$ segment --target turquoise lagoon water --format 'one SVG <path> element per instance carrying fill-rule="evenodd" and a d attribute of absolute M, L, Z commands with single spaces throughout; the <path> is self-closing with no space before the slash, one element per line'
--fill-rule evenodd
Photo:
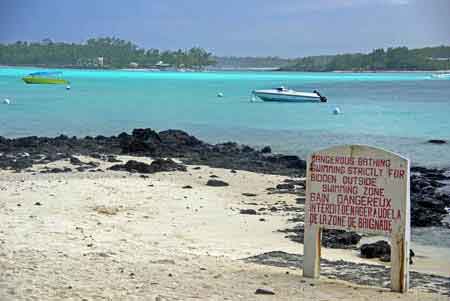
<path fill-rule="evenodd" d="M 351 143 L 371 144 L 404 154 L 412 159 L 413 163 L 431 166 L 450 166 L 450 145 L 432 145 L 425 143 L 430 138 L 450 139 L 450 79 L 432 79 L 429 73 L 295 73 L 273 72 L 208 72 L 196 73 L 117 71 L 64 70 L 64 78 L 71 80 L 71 90 L 67 91 L 63 85 L 26 85 L 21 81 L 21 77 L 37 69 L 2 67 L 0 71 L 0 99 L 10 98 L 12 105 L 0 105 L 0 135 L 10 137 L 30 135 L 52 136 L 62 134 L 81 136 L 90 135 L 112 135 L 138 127 L 149 127 L 159 130 L 170 128 L 183 129 L 209 142 L 236 141 L 255 146 L 271 145 L 274 151 L 299 155 L 303 157 L 312 150 L 336 144 Z M 250 102 L 252 90 L 280 85 L 307 91 L 317 89 L 330 100 L 325 104 L 273 103 Z M 333 116 L 332 111 L 337 105 L 344 114 Z M 217 92 L 223 92 L 224 98 L 217 98 Z"/>

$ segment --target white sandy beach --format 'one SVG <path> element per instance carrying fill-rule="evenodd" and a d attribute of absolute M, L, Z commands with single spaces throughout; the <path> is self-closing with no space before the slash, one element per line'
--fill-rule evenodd
<path fill-rule="evenodd" d="M 319 280 L 303 279 L 301 270 L 266 266 L 246 263 L 240 259 L 270 251 L 282 251 L 292 253 L 303 253 L 302 245 L 285 238 L 285 234 L 276 231 L 292 225 L 287 222 L 290 212 L 265 210 L 262 215 L 241 215 L 239 209 L 269 207 L 281 204 L 294 205 L 296 196 L 289 194 L 267 194 L 266 188 L 273 187 L 283 181 L 286 177 L 239 171 L 232 173 L 228 170 L 205 167 L 188 166 L 188 172 L 169 172 L 152 174 L 145 177 L 124 172 L 74 172 L 54 174 L 0 172 L 0 300 L 244 300 L 390 300 L 447 300 L 447 296 L 426 293 L 413 288 L 406 296 L 376 287 L 365 287 L 323 277 Z M 410 270 L 446 276 L 450 276 L 450 260 L 432 248 L 421 247 Z M 323 258 L 377 264 L 382 262 L 359 258 L 356 250 L 323 249 Z M 205 185 L 212 174 L 231 185 L 226 187 L 210 187 Z M 256 288 L 269 288 L 276 293 L 272 296 L 254 295 Z M 97 161 L 103 170 L 113 164 L 81 157 L 85 161 Z M 46 165 L 72 167 L 67 160 Z M 39 171 L 43 166 L 35 165 L 32 169 Z M 255 193 L 252 197 L 243 196 L 242 193 Z M 121 160 L 126 161 L 132 157 L 120 156 Z M 138 159 L 150 163 L 150 159 Z M 187 185 L 193 188 L 182 188 Z"/>

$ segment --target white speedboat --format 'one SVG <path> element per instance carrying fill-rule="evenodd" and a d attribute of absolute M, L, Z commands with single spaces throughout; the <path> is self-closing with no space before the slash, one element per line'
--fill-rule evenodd
<path fill-rule="evenodd" d="M 432 74 L 431 77 L 433 78 L 446 79 L 450 79 L 450 73 L 435 73 L 437 74 Z"/>
<path fill-rule="evenodd" d="M 264 101 L 292 102 L 326 102 L 327 98 L 321 95 L 318 91 L 314 90 L 313 92 L 303 92 L 297 91 L 283 87 L 278 87 L 280 88 L 261 90 L 254 90 L 252 93 Z"/>

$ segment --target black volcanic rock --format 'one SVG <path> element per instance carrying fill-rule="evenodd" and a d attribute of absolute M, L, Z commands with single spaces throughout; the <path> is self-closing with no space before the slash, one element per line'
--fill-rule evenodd
<path fill-rule="evenodd" d="M 199 140 L 195 137 L 190 135 L 183 131 L 170 129 L 170 130 L 163 131 L 159 132 L 159 136 L 162 142 L 167 145 L 178 146 L 198 146 L 203 144 L 203 142 Z"/>
<path fill-rule="evenodd" d="M 435 144 L 446 144 L 447 142 L 446 140 L 438 139 L 431 139 L 427 141 L 428 143 Z"/>
<path fill-rule="evenodd" d="M 360 247 L 360 251 L 361 257 L 366 258 L 372 259 L 373 258 L 380 258 L 380 260 L 385 262 L 389 262 L 391 257 L 391 248 L 389 243 L 385 241 L 381 240 L 378 241 L 374 243 L 364 244 Z M 414 251 L 411 248 L 409 253 L 410 257 L 409 261 L 412 265 L 413 261 L 412 259 L 415 255 Z"/>
<path fill-rule="evenodd" d="M 145 163 L 134 160 L 130 160 L 123 164 L 119 164 L 113 165 L 108 169 L 115 171 L 127 171 L 133 173 L 152 173 L 152 169 L 150 168 L 150 164 Z"/>
<path fill-rule="evenodd" d="M 94 138 L 88 136 L 83 138 L 69 137 L 63 135 L 53 138 L 31 136 L 13 139 L 0 137 L 0 168 L 13 168 L 19 170 L 26 169 L 35 163 L 47 163 L 79 155 L 92 156 L 104 161 L 109 156 L 124 154 L 142 156 L 165 157 L 173 157 L 182 158 L 185 164 L 201 164 L 233 170 L 239 169 L 256 172 L 300 176 L 305 175 L 304 162 L 295 156 L 269 156 L 248 146 L 242 146 L 233 142 L 229 142 L 213 145 L 205 143 L 181 130 L 168 130 L 158 133 L 151 129 L 134 129 L 132 134 L 122 133 L 117 136 L 108 137 L 99 135 Z M 31 161 L 17 155 L 22 152 L 26 152 L 30 154 Z M 114 161 L 113 157 L 107 161 Z M 42 156 L 37 158 L 32 156 Z"/>
<path fill-rule="evenodd" d="M 342 249 L 355 248 L 359 242 L 362 236 L 354 232 L 342 230 L 330 229 L 322 229 L 322 246 L 330 248 L 340 248 Z M 280 230 L 280 232 L 289 233 L 286 237 L 290 239 L 295 242 L 304 243 L 304 226 L 301 224 L 299 224 L 293 228 L 289 229 Z"/>
<path fill-rule="evenodd" d="M 255 294 L 260 295 L 275 295 L 275 292 L 273 290 L 266 288 L 258 288 L 257 290 L 256 288 Z"/>
<path fill-rule="evenodd" d="M 161 143 L 161 139 L 157 133 L 151 129 L 134 129 L 131 136 L 121 134 L 119 140 L 120 138 L 120 146 L 123 154 L 154 154 L 158 148 Z"/>
<path fill-rule="evenodd" d="M 446 174 L 444 170 L 420 167 L 412 167 L 411 171 L 413 174 L 410 179 L 411 193 L 410 197 L 411 203 L 411 225 L 417 227 L 440 226 L 442 225 L 442 221 L 447 212 L 446 207 L 450 206 L 450 196 L 448 192 L 438 190 L 445 185 L 440 181 L 446 181 L 450 179 Z"/>
<path fill-rule="evenodd" d="M 346 248 L 355 246 L 360 240 L 362 236 L 354 232 L 344 231 L 346 230 L 325 229 L 323 232 L 322 245 L 329 248 Z"/>
<path fill-rule="evenodd" d="M 117 156 L 112 155 L 107 155 L 106 160 L 108 162 L 112 163 L 123 162 L 115 157 Z"/>
<path fill-rule="evenodd" d="M 256 210 L 252 209 L 241 209 L 240 212 L 240 214 L 249 215 L 255 215 L 257 214 Z"/>
<path fill-rule="evenodd" d="M 243 147 L 242 145 L 241 152 L 247 153 L 254 152 L 254 149 L 246 145 L 244 145 Z"/>
<path fill-rule="evenodd" d="M 148 173 L 146 174 L 159 172 L 178 171 L 186 171 L 186 166 L 177 163 L 170 159 L 158 159 L 149 164 L 133 160 L 129 160 L 124 164 L 118 164 L 114 165 L 109 168 L 110 170 L 119 171 L 127 171 L 133 173 Z"/>
<path fill-rule="evenodd" d="M 36 136 L 32 136 L 28 137 L 18 138 L 14 140 L 13 141 L 12 145 L 17 148 L 33 148 L 38 147 L 40 143 L 40 139 Z M 56 137 L 55 140 L 57 139 Z"/>
<path fill-rule="evenodd" d="M 229 186 L 229 184 L 223 181 L 215 179 L 212 179 L 208 180 L 206 184 L 207 186 L 218 187 L 222 187 Z"/>
<path fill-rule="evenodd" d="M 363 244 L 360 248 L 361 257 L 370 259 L 373 258 L 380 258 L 390 254 L 390 246 L 388 242 L 381 240 L 374 243 L 368 244 Z"/>
<path fill-rule="evenodd" d="M 53 168 L 45 169 L 39 172 L 42 173 L 60 173 L 71 172 L 72 170 L 71 168 L 65 167 L 63 168 Z"/>
<path fill-rule="evenodd" d="M 7 169 L 9 168 L 18 171 L 30 168 L 33 164 L 33 160 L 29 158 L 25 157 L 21 157 L 5 156 L 0 154 L 0 168 L 3 169 Z"/>
<path fill-rule="evenodd" d="M 261 149 L 261 153 L 265 154 L 273 152 L 272 151 L 272 150 L 270 146 L 266 146 Z"/>
<path fill-rule="evenodd" d="M 276 185 L 276 189 L 280 189 L 280 190 L 284 189 L 289 190 L 289 189 L 293 189 L 295 188 L 294 184 L 288 183 L 283 183 Z"/>
<path fill-rule="evenodd" d="M 132 137 L 136 139 L 137 140 L 148 143 L 161 143 L 161 139 L 157 132 L 149 128 L 145 128 L 147 129 L 134 129 L 132 132 Z"/>
<path fill-rule="evenodd" d="M 187 171 L 187 169 L 184 165 L 177 163 L 170 159 L 155 159 L 150 165 L 150 166 L 153 170 L 153 172 L 161 172 L 180 171 Z"/>
<path fill-rule="evenodd" d="M 70 162 L 72 165 L 76 165 L 80 166 L 86 164 L 79 159 L 75 157 L 71 156 L 70 158 Z"/>
<path fill-rule="evenodd" d="M 306 161 L 301 159 L 297 156 L 287 155 L 275 155 L 273 156 L 267 157 L 267 161 L 278 164 L 283 165 L 289 168 L 302 169 L 302 170 L 306 169 Z"/>

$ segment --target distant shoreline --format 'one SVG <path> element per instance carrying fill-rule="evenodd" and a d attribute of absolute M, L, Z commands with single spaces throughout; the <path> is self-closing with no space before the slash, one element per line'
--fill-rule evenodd
<path fill-rule="evenodd" d="M 341 70 L 319 71 L 284 70 L 282 67 L 250 67 L 246 68 L 236 67 L 227 67 L 207 68 L 203 70 L 176 70 L 172 69 L 168 70 L 164 70 L 152 68 L 90 68 L 79 66 L 50 66 L 28 65 L 0 65 L 0 68 L 16 68 L 25 67 L 45 69 L 68 69 L 91 70 L 100 71 L 98 70 L 113 71 L 147 72 L 196 72 L 221 71 L 225 72 L 242 71 L 278 72 L 289 72 L 296 73 L 294 72 L 311 73 L 449 73 L 450 71 L 445 69 L 439 70 L 372 70 L 374 71 L 367 70 L 363 71 Z"/>
<path fill-rule="evenodd" d="M 339 70 L 336 70 L 332 71 L 326 71 L 324 72 L 343 73 L 426 73 L 445 73 L 450 72 L 450 70 L 390 70 L 370 71 L 355 71 Z"/>

